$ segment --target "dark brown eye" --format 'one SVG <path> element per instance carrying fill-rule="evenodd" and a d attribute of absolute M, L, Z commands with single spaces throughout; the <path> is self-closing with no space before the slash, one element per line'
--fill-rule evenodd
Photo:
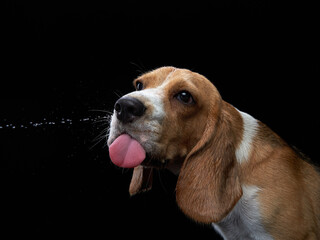
<path fill-rule="evenodd" d="M 136 83 L 136 90 L 139 91 L 143 89 L 143 83 L 138 81 Z"/>
<path fill-rule="evenodd" d="M 187 91 L 183 91 L 179 92 L 179 93 L 175 95 L 176 99 L 177 99 L 184 104 L 193 104 L 194 102 L 194 100 L 191 94 Z"/>

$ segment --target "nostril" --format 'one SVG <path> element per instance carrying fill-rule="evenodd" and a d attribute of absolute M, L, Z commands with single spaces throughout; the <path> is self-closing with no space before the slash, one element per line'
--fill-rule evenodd
<path fill-rule="evenodd" d="M 120 111 L 121 113 L 121 105 L 118 103 L 116 103 L 114 107 L 115 111 L 119 113 Z"/>

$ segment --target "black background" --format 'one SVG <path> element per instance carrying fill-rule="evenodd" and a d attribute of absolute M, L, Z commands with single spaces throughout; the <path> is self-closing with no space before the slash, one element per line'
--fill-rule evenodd
<path fill-rule="evenodd" d="M 153 191 L 130 199 L 127 191 L 132 171 L 118 169 L 110 163 L 104 139 L 98 143 L 95 139 L 105 128 L 104 122 L 95 123 L 91 119 L 108 114 L 91 110 L 111 110 L 117 97 L 133 90 L 131 82 L 137 75 L 157 67 L 169 65 L 191 69 L 204 75 L 214 83 L 225 100 L 267 124 L 289 143 L 297 147 L 315 162 L 319 164 L 319 145 L 318 94 L 319 64 L 318 9 L 315 4 L 287 3 L 273 3 L 261 0 L 253 1 L 174 1 L 51 1 L 6 1 L 6 12 L 2 31 L 0 124 L 0 144 L 1 170 L 2 228 L 13 234 L 49 236 L 54 235 L 120 237 L 130 235 L 145 239 L 160 237 L 197 237 L 201 239 L 213 239 L 216 235 L 210 227 L 197 224 L 186 218 L 176 206 L 174 192 L 176 177 L 166 171 L 156 172 Z M 45 125 L 34 128 L 30 122 L 44 122 L 44 118 L 57 122 L 54 126 Z M 72 120 L 73 125 L 59 124 L 62 118 Z M 89 121 L 79 121 L 88 117 Z M 20 128 L 23 124 L 29 128 Z"/>

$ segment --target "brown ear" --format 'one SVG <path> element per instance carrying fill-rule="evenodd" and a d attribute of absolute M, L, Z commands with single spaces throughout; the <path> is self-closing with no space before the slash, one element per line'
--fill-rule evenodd
<path fill-rule="evenodd" d="M 184 162 L 179 175 L 176 190 L 176 196 L 178 205 L 185 214 L 194 220 L 199 222 L 206 223 L 218 222 L 224 218 L 231 210 L 235 205 L 242 195 L 242 190 L 238 174 L 237 162 L 235 156 L 235 148 L 233 138 L 233 134 L 230 125 L 229 117 L 221 110 L 219 119 L 215 120 L 210 119 L 207 123 L 207 126 L 201 139 L 191 151 Z"/>
<path fill-rule="evenodd" d="M 140 165 L 136 167 L 135 166 L 133 173 L 130 185 L 129 190 L 130 195 L 132 196 L 138 193 L 148 191 L 152 188 L 153 176 L 153 168 L 146 168 Z"/>

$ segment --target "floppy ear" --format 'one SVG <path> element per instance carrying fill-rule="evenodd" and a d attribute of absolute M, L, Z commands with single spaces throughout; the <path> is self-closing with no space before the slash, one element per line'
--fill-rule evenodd
<path fill-rule="evenodd" d="M 134 168 L 132 177 L 129 189 L 130 196 L 132 196 L 138 193 L 147 191 L 151 190 L 153 181 L 153 168 L 146 168 L 140 165 Z"/>
<path fill-rule="evenodd" d="M 208 119 L 206 128 L 201 139 L 191 151 L 184 162 L 180 172 L 176 188 L 176 196 L 178 205 L 185 214 L 197 222 L 207 223 L 218 222 L 224 218 L 231 210 L 235 205 L 242 195 L 242 190 L 238 174 L 237 162 L 235 156 L 235 148 L 233 139 L 233 135 L 228 117 L 222 110 L 219 114 L 220 119 Z"/>

